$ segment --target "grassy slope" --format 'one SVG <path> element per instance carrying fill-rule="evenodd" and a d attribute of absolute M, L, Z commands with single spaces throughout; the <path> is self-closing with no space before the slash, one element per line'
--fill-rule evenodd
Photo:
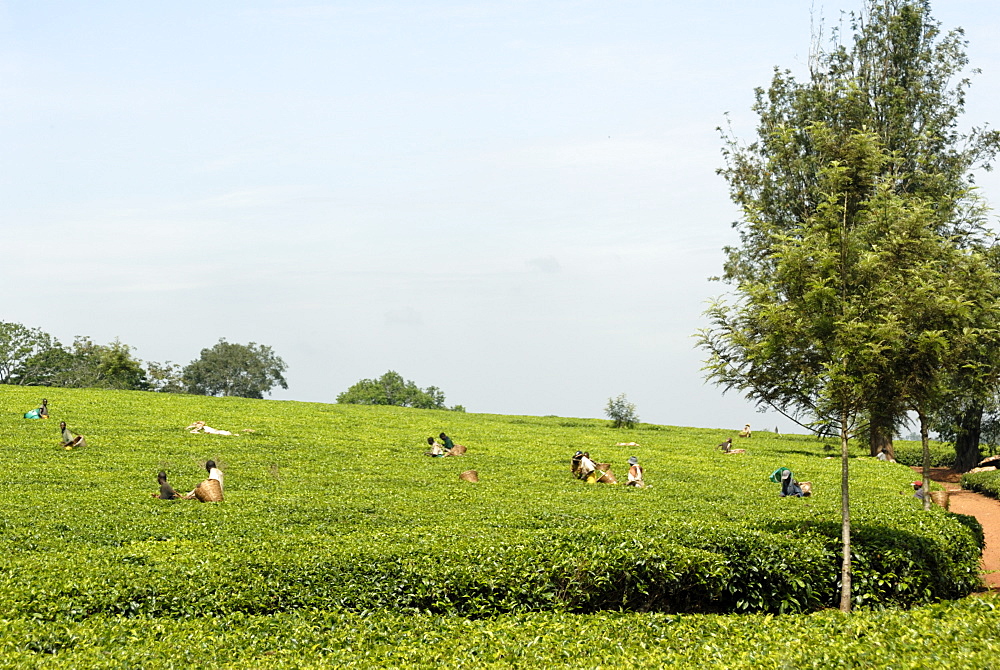
<path fill-rule="evenodd" d="M 525 546 L 544 553 L 545 545 L 563 537 L 619 540 L 637 534 L 702 535 L 748 528 L 780 536 L 806 535 L 839 519 L 839 462 L 824 459 L 824 444 L 808 438 L 755 434 L 747 455 L 722 457 L 711 448 L 734 431 L 649 427 L 628 431 L 611 431 L 603 421 L 459 414 L 443 412 L 45 388 L 54 418 L 27 422 L 19 414 L 37 404 L 40 390 L 0 387 L 0 444 L 6 465 L 0 479 L 5 555 L 0 561 L 8 649 L 29 655 L 66 648 L 65 660 L 108 646 L 118 633 L 135 642 L 121 653 L 141 656 L 151 640 L 125 619 L 83 618 L 113 603 L 122 614 L 143 615 L 157 609 L 194 616 L 230 611 L 230 619 L 201 618 L 181 623 L 155 618 L 165 637 L 209 630 L 223 620 L 234 645 L 256 648 L 257 628 L 295 632 L 344 651 L 343 620 L 358 628 L 358 639 L 371 653 L 381 635 L 454 637 L 467 619 L 406 618 L 387 612 L 351 623 L 350 614 L 320 614 L 310 593 L 335 602 L 338 595 L 307 583 L 312 563 L 332 564 L 363 554 L 374 560 L 457 563 Z M 908 533 L 927 518 L 905 492 L 912 475 L 906 468 L 860 459 L 852 462 L 855 485 L 854 519 L 861 535 L 896 523 L 896 533 Z M 581 618 L 554 614 L 490 619 L 515 648 L 528 643 L 540 621 L 566 631 L 579 623 L 593 628 L 594 638 L 615 637 L 664 619 L 659 615 Z M 641 457 L 651 489 L 584 485 L 568 476 L 568 458 L 578 448 L 612 463 L 620 476 L 628 455 Z M 217 506 L 152 500 L 156 470 L 165 469 L 177 490 L 191 488 L 203 477 L 202 462 L 214 458 L 226 472 L 226 503 Z M 780 501 L 766 475 L 782 464 L 814 483 L 815 498 Z M 465 458 L 432 459 L 421 456 L 423 438 L 443 430 L 471 448 Z M 69 453 L 56 446 L 58 420 L 87 436 L 90 447 Z M 231 437 L 187 434 L 182 428 L 196 418 L 232 431 L 252 427 L 256 433 Z M 457 662 L 469 649 L 439 641 L 429 647 Z M 469 467 L 480 471 L 478 486 L 459 482 L 458 474 Z M 275 641 L 276 646 L 301 659 L 301 644 Z M 481 645 L 492 637 L 491 624 L 476 623 Z M 684 618 L 692 627 L 685 635 L 700 636 L 702 618 Z M 271 617 L 253 616 L 271 606 L 291 610 Z M 297 581 L 295 594 L 279 582 L 283 574 Z M 558 632 L 554 649 L 572 645 Z M 635 655 L 639 649 L 626 645 L 615 654 Z M 704 618 L 709 629 L 729 619 Z M 642 447 L 615 447 L 615 442 L 633 442 Z M 689 546 L 712 539 L 687 537 Z M 36 616 L 55 623 L 29 623 Z M 331 627 L 322 617 L 341 618 Z M 773 628 L 766 618 L 754 625 Z"/>

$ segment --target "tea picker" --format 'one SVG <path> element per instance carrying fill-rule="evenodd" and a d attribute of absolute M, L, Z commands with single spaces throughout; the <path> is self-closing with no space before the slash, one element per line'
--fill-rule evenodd
<path fill-rule="evenodd" d="M 459 444 L 455 444 L 453 440 L 442 431 L 439 436 L 443 443 L 443 447 L 446 453 L 445 456 L 455 456 L 464 455 L 467 450 L 465 446 Z"/>
<path fill-rule="evenodd" d="M 442 457 L 446 454 L 442 446 L 443 445 L 438 444 L 433 437 L 428 437 L 427 440 L 429 447 L 428 451 L 424 452 L 426 456 L 438 457 Z"/>
<path fill-rule="evenodd" d="M 65 421 L 59 423 L 61 435 L 61 440 L 60 444 L 67 450 L 71 450 L 75 448 L 86 446 L 85 438 L 81 435 L 74 433 L 68 429 Z"/>
<path fill-rule="evenodd" d="M 42 398 L 41 405 L 39 408 L 28 411 L 23 416 L 27 419 L 44 419 L 49 417 L 47 403 L 47 399 Z"/>
<path fill-rule="evenodd" d="M 208 478 L 200 483 L 200 484 L 184 498 L 188 499 L 196 499 L 202 502 L 221 502 L 223 499 L 223 472 L 218 468 L 213 460 L 208 460 L 204 466 L 208 472 Z"/>
<path fill-rule="evenodd" d="M 177 493 L 167 481 L 167 476 L 165 471 L 160 471 L 157 476 L 157 480 L 159 484 L 159 494 L 152 494 L 154 498 L 162 499 L 165 500 L 178 499 L 182 497 L 179 493 Z"/>
<path fill-rule="evenodd" d="M 634 456 L 627 459 L 630 466 L 628 473 L 628 480 L 627 485 L 641 488 L 645 487 L 644 478 L 644 470 L 638 463 L 638 458 Z"/>
<path fill-rule="evenodd" d="M 779 495 L 782 497 L 803 497 L 810 494 L 804 489 L 806 484 L 812 485 L 806 481 L 802 485 L 795 479 L 791 470 L 785 467 L 781 467 L 773 472 L 770 476 L 770 482 L 781 483 L 781 491 Z"/>

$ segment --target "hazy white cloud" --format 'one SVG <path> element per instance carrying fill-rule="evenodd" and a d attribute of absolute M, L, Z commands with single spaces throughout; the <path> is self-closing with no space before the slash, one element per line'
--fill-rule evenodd
<path fill-rule="evenodd" d="M 390 326 L 423 326 L 423 320 L 419 312 L 411 307 L 403 307 L 391 310 L 385 313 L 385 325 Z"/>
<path fill-rule="evenodd" d="M 546 256 L 548 257 L 534 258 L 526 261 L 526 265 L 530 268 L 544 273 L 551 274 L 557 273 L 562 269 L 557 259 L 553 256 Z"/>

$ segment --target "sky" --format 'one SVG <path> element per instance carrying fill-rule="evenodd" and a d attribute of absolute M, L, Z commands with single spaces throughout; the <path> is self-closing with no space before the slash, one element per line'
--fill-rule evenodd
<path fill-rule="evenodd" d="M 706 383 L 695 339 L 708 301 L 729 288 L 709 279 L 721 272 L 724 246 L 738 242 L 731 224 L 738 216 L 721 176 L 721 123 L 748 140 L 754 132 L 753 88 L 767 85 L 775 65 L 804 76 L 812 28 L 861 7 L 861 0 L 832 3 L 785 0 L 755 2 L 442 0 L 347 2 L 272 0 L 168 2 L 0 0 L 0 320 L 41 328 L 67 344 L 80 334 L 100 343 L 120 339 L 142 360 L 186 364 L 219 340 L 270 345 L 287 364 L 288 390 L 274 390 L 274 399 L 329 402 L 355 382 L 394 370 L 423 387 L 433 385 L 471 412 L 602 418 L 609 398 L 625 393 L 643 421 L 669 425 L 801 431 L 790 422 Z M 984 0 L 935 2 L 933 15 L 947 28 L 964 27 L 975 76 L 967 104 L 967 123 L 1000 125 L 1000 5 Z M 1000 179 L 992 172 L 978 181 L 986 200 L 1000 203 Z"/>

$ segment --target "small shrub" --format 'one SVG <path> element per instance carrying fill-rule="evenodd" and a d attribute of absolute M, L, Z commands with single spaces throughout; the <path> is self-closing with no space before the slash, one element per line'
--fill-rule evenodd
<path fill-rule="evenodd" d="M 605 411 L 607 415 L 613 422 L 614 428 L 634 428 L 639 421 L 639 417 L 634 404 L 628 401 L 626 395 L 623 393 L 615 398 L 609 398 Z"/>

